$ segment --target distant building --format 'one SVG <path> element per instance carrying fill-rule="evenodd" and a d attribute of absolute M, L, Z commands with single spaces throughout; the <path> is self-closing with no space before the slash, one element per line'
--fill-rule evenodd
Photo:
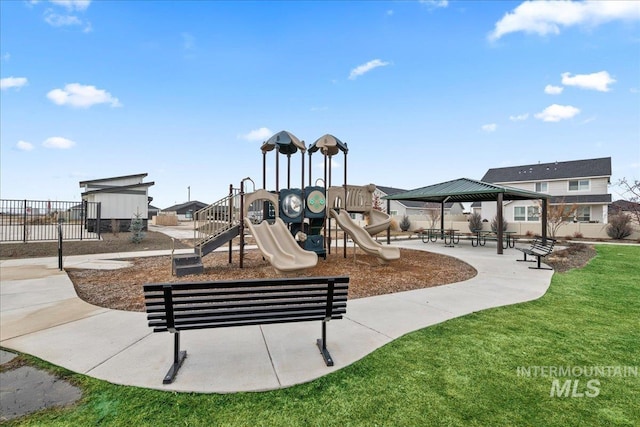
<path fill-rule="evenodd" d="M 563 204 L 577 207 L 573 218 L 574 222 L 585 222 L 608 223 L 608 207 L 611 202 L 611 195 L 608 191 L 611 175 L 611 157 L 601 158 L 527 165 L 489 169 L 481 181 L 544 193 L 551 195 L 549 205 L 556 205 Z M 509 222 L 540 222 L 540 208 L 535 200 L 505 202 L 503 206 L 503 217 Z M 496 204 L 492 202 L 475 202 L 472 206 L 472 211 L 480 213 L 483 219 L 490 221 L 496 214 Z"/>
<path fill-rule="evenodd" d="M 390 200 L 390 212 L 387 212 L 389 215 L 402 217 L 405 215 L 410 216 L 414 215 L 421 216 L 429 216 L 430 212 L 436 211 L 435 213 L 439 216 L 441 208 L 440 203 L 422 202 L 418 201 Z M 387 201 L 381 198 L 388 195 L 393 195 L 406 192 L 408 190 L 382 186 L 376 186 L 376 190 L 374 193 L 374 199 L 377 195 L 386 213 L 386 208 Z M 465 209 L 461 203 L 445 203 L 444 208 L 445 215 L 462 215 Z"/>
<path fill-rule="evenodd" d="M 148 208 L 150 200 L 148 193 L 149 187 L 153 186 L 155 182 L 142 182 L 148 173 L 82 181 L 78 184 L 84 189 L 81 195 L 83 201 L 100 203 L 100 231 L 112 231 L 112 227 L 117 224 L 119 231 L 128 231 L 132 219 L 139 215 L 143 222 L 146 230 L 148 219 Z M 97 213 L 90 213 L 87 219 L 87 228 L 89 232 L 97 231 Z"/>
<path fill-rule="evenodd" d="M 174 205 L 162 210 L 163 214 L 174 214 L 178 216 L 178 220 L 184 221 L 193 219 L 193 214 L 199 210 L 209 206 L 208 204 L 195 200 L 196 201 L 190 201 L 183 203 Z"/>

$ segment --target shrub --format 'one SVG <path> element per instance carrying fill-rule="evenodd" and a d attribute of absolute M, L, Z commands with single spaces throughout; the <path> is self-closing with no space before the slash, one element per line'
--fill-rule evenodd
<path fill-rule="evenodd" d="M 493 232 L 497 232 L 498 228 L 498 219 L 496 215 L 492 220 L 491 223 L 491 229 Z M 508 227 L 508 223 L 503 216 L 502 221 L 502 231 L 506 231 Z"/>
<path fill-rule="evenodd" d="M 402 218 L 401 222 L 399 224 L 400 229 L 404 232 L 408 231 L 411 225 L 410 221 L 407 215 L 404 215 Z"/>
<path fill-rule="evenodd" d="M 114 237 L 118 237 L 120 230 L 120 221 L 114 218 L 115 219 L 111 219 L 111 231 Z"/>
<path fill-rule="evenodd" d="M 144 238 L 145 234 L 143 230 L 144 226 L 144 223 L 139 212 L 137 212 L 131 222 L 129 230 L 131 232 L 130 241 L 136 244 L 141 243 Z"/>
<path fill-rule="evenodd" d="M 609 223 L 607 226 L 606 231 L 608 236 L 613 239 L 623 239 L 629 236 L 633 233 L 633 229 L 630 224 L 631 222 L 631 217 L 627 214 L 621 213 L 609 217 Z"/>
<path fill-rule="evenodd" d="M 480 214 L 476 212 L 473 212 L 469 217 L 469 222 L 468 226 L 470 231 L 481 230 L 482 228 L 482 219 Z"/>
<path fill-rule="evenodd" d="M 573 233 L 573 237 L 575 238 L 579 238 L 580 239 L 584 237 L 582 233 L 577 231 Z"/>
<path fill-rule="evenodd" d="M 393 231 L 398 231 L 399 229 L 398 223 L 397 220 L 392 218 L 390 222 L 390 229 Z"/>
<path fill-rule="evenodd" d="M 527 230 L 525 234 L 526 237 L 532 237 L 534 236 L 534 232 L 530 231 L 532 230 Z"/>

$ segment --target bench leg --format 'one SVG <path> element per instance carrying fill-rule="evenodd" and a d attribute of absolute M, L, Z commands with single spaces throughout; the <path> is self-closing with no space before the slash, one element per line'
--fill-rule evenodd
<path fill-rule="evenodd" d="M 320 351 L 327 366 L 333 366 L 334 364 L 333 360 L 326 346 L 326 321 L 322 321 L 322 338 L 317 340 L 317 345 Z"/>
<path fill-rule="evenodd" d="M 531 269 L 537 269 L 550 270 L 554 270 L 551 268 L 545 267 L 541 267 L 541 256 L 537 256 L 537 267 L 528 267 Z"/>
<path fill-rule="evenodd" d="M 515 261 L 524 262 L 536 262 L 533 260 L 528 260 L 527 258 L 527 254 L 523 252 L 524 256 L 524 259 L 519 259 Z"/>
<path fill-rule="evenodd" d="M 169 384 L 173 382 L 178 371 L 184 361 L 186 357 L 186 351 L 180 351 L 180 334 L 178 330 L 174 334 L 174 362 L 165 376 L 163 380 L 163 384 Z"/>

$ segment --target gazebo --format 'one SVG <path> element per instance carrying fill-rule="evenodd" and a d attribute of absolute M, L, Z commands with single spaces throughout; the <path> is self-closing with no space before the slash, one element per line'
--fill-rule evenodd
<path fill-rule="evenodd" d="M 402 200 L 411 201 L 434 202 L 441 204 L 440 227 L 444 231 L 444 203 L 452 202 L 497 201 L 497 214 L 498 224 L 502 224 L 503 202 L 510 200 L 533 200 L 538 199 L 542 201 L 542 212 L 541 216 L 543 241 L 546 241 L 547 233 L 547 208 L 549 195 L 532 191 L 465 178 L 448 181 L 384 197 L 387 201 L 387 211 L 391 200 Z M 498 227 L 497 234 L 498 243 L 503 240 L 503 232 L 502 227 Z M 497 244 L 497 254 L 503 254 L 503 245 Z M 389 230 L 387 236 L 389 243 L 390 237 Z"/>

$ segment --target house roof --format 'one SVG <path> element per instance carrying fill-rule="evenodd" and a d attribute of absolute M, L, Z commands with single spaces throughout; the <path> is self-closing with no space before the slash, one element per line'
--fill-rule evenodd
<path fill-rule="evenodd" d="M 586 177 L 607 176 L 611 176 L 611 157 L 581 160 L 526 165 L 489 169 L 482 179 L 482 181 L 492 183 L 501 183 L 525 181 L 536 181 Z"/>
<path fill-rule="evenodd" d="M 126 193 L 136 194 L 135 189 L 143 187 L 147 188 L 154 185 L 156 182 L 149 182 L 145 183 L 142 183 L 126 185 L 118 186 L 108 186 L 108 187 L 91 190 L 81 193 L 82 196 L 90 194 L 103 193 L 111 193 L 128 194 Z"/>
<path fill-rule="evenodd" d="M 467 178 L 462 178 L 420 188 L 397 194 L 383 197 L 384 199 L 395 200 L 409 200 L 427 202 L 467 202 L 497 200 L 499 194 L 502 194 L 504 200 L 517 200 L 546 199 L 550 197 L 549 195 L 521 189 L 479 181 Z"/>
<path fill-rule="evenodd" d="M 174 205 L 170 207 L 161 210 L 171 212 L 176 211 L 174 212 L 179 212 L 183 210 L 187 210 L 190 208 L 196 207 L 196 211 L 197 210 L 201 209 L 210 205 L 207 204 L 196 200 L 194 201 L 190 201 L 183 203 Z"/>
<path fill-rule="evenodd" d="M 136 174 L 121 176 L 106 178 L 96 179 L 92 180 L 80 181 L 79 184 L 80 187 L 84 186 L 87 184 L 89 184 L 101 182 L 115 180 L 119 179 L 123 179 L 139 177 L 143 178 L 149 175 L 147 174 L 149 173 L 143 173 L 141 174 Z"/>
<path fill-rule="evenodd" d="M 608 208 L 610 213 L 629 212 L 636 212 L 640 211 L 640 203 L 636 203 L 631 201 L 623 200 L 616 200 L 610 204 Z"/>

